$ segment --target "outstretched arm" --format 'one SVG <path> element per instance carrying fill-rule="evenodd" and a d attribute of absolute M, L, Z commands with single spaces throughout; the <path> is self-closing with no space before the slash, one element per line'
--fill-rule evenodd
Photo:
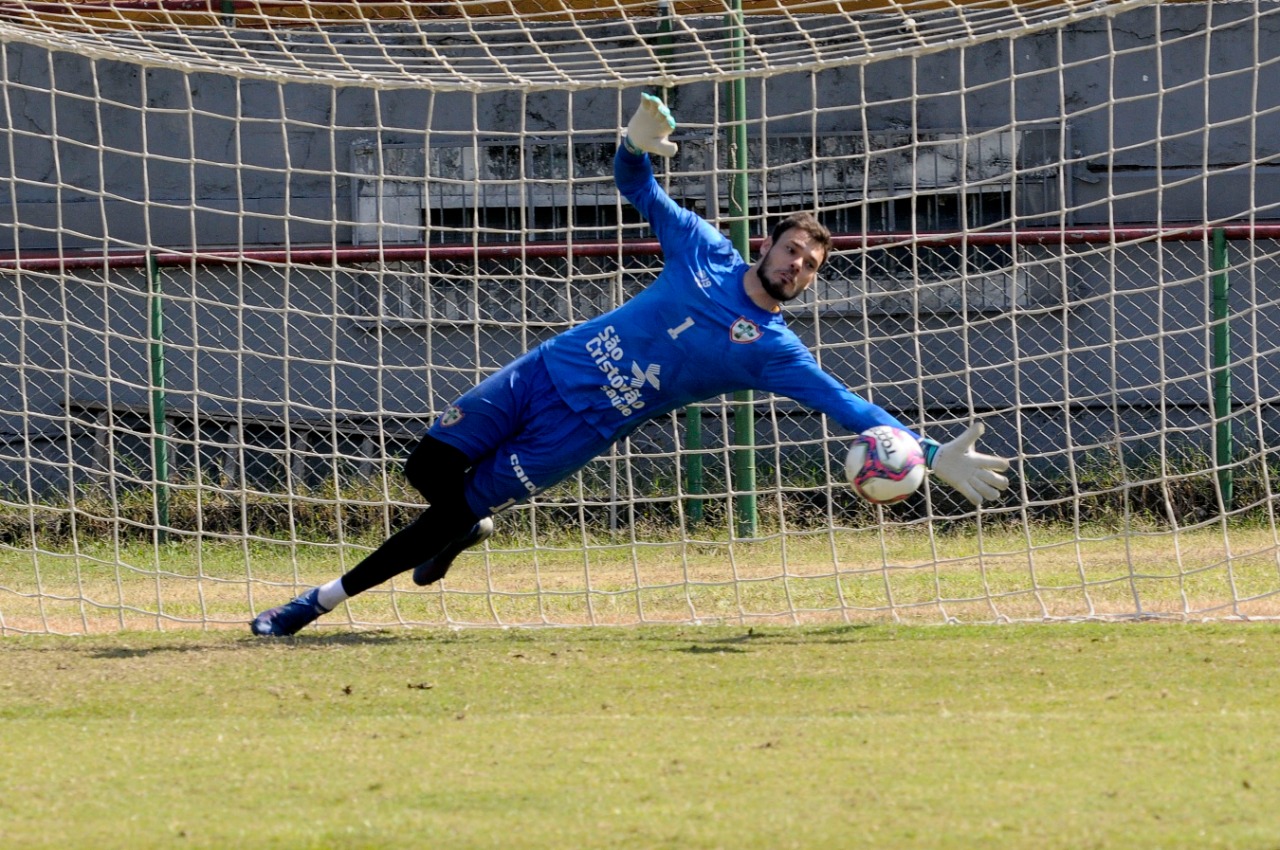
<path fill-rule="evenodd" d="M 788 349 L 788 355 L 770 363 L 763 372 L 757 388 L 784 395 L 832 417 L 848 430 L 859 433 L 875 425 L 892 425 L 916 434 L 881 407 L 854 394 L 818 366 L 812 355 L 797 339 Z M 976 452 L 974 446 L 986 427 L 981 423 L 974 423 L 957 439 L 944 443 L 926 438 L 920 440 L 927 466 L 935 475 L 975 505 L 998 497 L 1010 484 L 1004 473 L 1010 466 L 1007 459 Z"/>
<path fill-rule="evenodd" d="M 614 160 L 614 175 L 619 191 L 639 212 L 651 226 L 665 250 L 690 239 L 701 227 L 716 233 L 699 215 L 681 207 L 667 195 L 656 181 L 649 154 L 670 155 L 676 152 L 678 146 L 667 138 L 677 125 L 668 108 L 657 98 L 644 93 L 641 103 L 628 125 Z"/>

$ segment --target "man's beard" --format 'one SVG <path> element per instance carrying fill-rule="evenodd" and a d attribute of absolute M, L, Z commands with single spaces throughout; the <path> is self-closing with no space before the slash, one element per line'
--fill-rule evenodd
<path fill-rule="evenodd" d="M 787 302 L 799 296 L 799 291 L 787 293 L 780 282 L 770 277 L 765 267 L 765 263 L 762 258 L 757 269 L 757 275 L 763 289 L 773 299 L 780 302 Z"/>

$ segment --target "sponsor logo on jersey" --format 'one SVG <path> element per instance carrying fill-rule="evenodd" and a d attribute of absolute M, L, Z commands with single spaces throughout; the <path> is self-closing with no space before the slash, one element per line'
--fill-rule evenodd
<path fill-rule="evenodd" d="M 643 369 L 633 360 L 631 369 L 632 377 L 627 376 L 617 365 L 625 356 L 621 340 L 614 327 L 610 324 L 585 344 L 585 349 L 605 378 L 606 384 L 600 388 L 614 408 L 626 417 L 645 407 L 642 390 L 647 383 L 656 389 L 661 388 L 658 379 L 659 365 L 653 364 Z"/>
<path fill-rule="evenodd" d="M 533 494 L 537 493 L 538 488 L 530 479 L 522 467 L 518 454 L 512 453 L 509 458 L 511 467 L 517 478 L 529 493 Z"/>
<path fill-rule="evenodd" d="M 634 388 L 641 388 L 647 383 L 651 384 L 655 389 L 660 389 L 659 374 L 661 369 L 660 364 L 651 364 L 647 367 L 643 369 L 633 360 L 631 369 L 632 368 L 633 377 L 629 384 Z"/>
<path fill-rule="evenodd" d="M 736 343 L 750 343 L 755 341 L 761 337 L 762 333 L 758 325 L 744 317 L 740 317 L 731 324 L 730 331 L 731 339 Z"/>
<path fill-rule="evenodd" d="M 440 426 L 446 428 L 454 426 L 464 418 L 464 412 L 456 405 L 452 405 L 441 414 L 439 421 Z"/>
<path fill-rule="evenodd" d="M 697 269 L 694 273 L 694 280 L 699 289 L 706 289 L 712 287 L 712 280 L 708 272 L 704 269 Z"/>

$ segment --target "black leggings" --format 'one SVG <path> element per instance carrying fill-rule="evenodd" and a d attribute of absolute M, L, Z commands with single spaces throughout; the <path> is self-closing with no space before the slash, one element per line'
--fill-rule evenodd
<path fill-rule="evenodd" d="M 470 509 L 464 497 L 465 476 L 472 463 L 461 451 L 430 436 L 425 436 L 407 459 L 404 470 L 407 479 L 428 501 L 429 507 L 412 523 L 393 534 L 378 548 L 342 577 L 343 588 L 349 596 L 354 596 L 414 567 L 438 553 L 451 542 L 466 535 L 479 519 Z"/>

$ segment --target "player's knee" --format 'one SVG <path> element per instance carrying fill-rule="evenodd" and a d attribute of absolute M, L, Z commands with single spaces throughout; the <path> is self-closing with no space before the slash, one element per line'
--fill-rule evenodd
<path fill-rule="evenodd" d="M 420 441 L 405 462 L 404 473 L 410 484 L 433 504 L 462 498 L 466 471 L 471 467 L 471 462 L 462 451 L 428 435 Z"/>

